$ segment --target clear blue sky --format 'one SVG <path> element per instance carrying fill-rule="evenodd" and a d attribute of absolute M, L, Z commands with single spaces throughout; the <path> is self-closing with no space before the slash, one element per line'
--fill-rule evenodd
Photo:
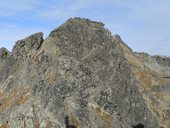
<path fill-rule="evenodd" d="M 109 28 L 113 35 L 115 34 L 119 34 L 127 45 L 128 45 L 135 51 L 140 51 L 147 52 L 152 55 L 157 54 L 165 55 L 170 56 L 170 0 L 0 0 L 0 47 L 5 47 L 10 50 L 11 50 L 16 41 L 36 32 L 42 31 L 45 35 L 46 38 L 50 31 L 60 25 L 66 20 L 71 17 L 78 17 L 87 18 L 105 23 L 106 27 Z"/>

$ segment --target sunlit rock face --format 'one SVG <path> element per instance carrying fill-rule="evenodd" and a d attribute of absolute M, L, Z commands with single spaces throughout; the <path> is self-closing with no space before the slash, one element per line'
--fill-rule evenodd
<path fill-rule="evenodd" d="M 43 39 L 43 33 L 37 33 L 18 41 L 11 52 L 7 51 L 4 47 L 0 49 L 0 128 L 91 128 L 170 128 L 170 121 L 170 79 L 169 60 L 164 61 L 164 59 L 154 57 L 141 53 L 134 53 L 121 39 L 118 35 L 112 36 L 108 29 L 104 29 L 104 23 L 78 18 L 68 20 L 59 27 L 53 30 L 46 39 Z"/>

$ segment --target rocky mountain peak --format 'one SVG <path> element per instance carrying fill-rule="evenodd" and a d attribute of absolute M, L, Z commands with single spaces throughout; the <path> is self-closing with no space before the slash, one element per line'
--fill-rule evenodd
<path fill-rule="evenodd" d="M 152 68 L 154 61 L 147 59 L 143 63 L 143 58 L 134 53 L 122 40 L 118 35 L 112 36 L 111 32 L 105 28 L 103 23 L 80 18 L 71 18 L 57 28 L 53 30 L 46 39 L 43 39 L 43 33 L 38 33 L 34 34 L 22 40 L 17 41 L 11 53 L 9 53 L 4 49 L 0 49 L 0 57 L 3 58 L 9 54 L 9 56 L 4 63 L 0 63 L 0 77 L 0 127 L 12 127 L 16 128 L 20 127 L 33 128 L 91 128 L 140 128 L 159 128 L 162 126 L 166 128 L 170 127 L 169 120 L 169 96 L 169 78 L 162 77 L 165 72 Z"/>
<path fill-rule="evenodd" d="M 59 27 L 55 29 L 51 32 L 49 36 L 52 37 L 56 36 L 57 35 L 57 31 L 61 31 L 66 29 L 69 30 L 70 28 L 70 31 L 73 29 L 77 31 L 87 30 L 85 29 L 89 28 L 100 29 L 104 29 L 104 24 L 101 22 L 92 21 L 88 19 L 78 18 L 71 18 L 69 19 L 63 24 Z"/>
<path fill-rule="evenodd" d="M 94 35 L 94 34 L 98 35 L 102 35 L 103 33 L 112 34 L 109 31 L 104 28 L 104 24 L 100 22 L 92 21 L 88 19 L 74 18 L 72 20 L 72 18 L 68 20 L 63 24 L 57 28 L 52 31 L 49 35 L 49 37 L 52 37 L 65 36 L 65 38 L 68 36 L 77 36 L 77 38 L 81 38 L 81 40 L 86 40 L 82 38 L 85 38 L 85 36 L 89 38 L 92 38 L 91 34 Z"/>
<path fill-rule="evenodd" d="M 28 48 L 29 50 L 34 49 L 34 50 L 38 50 L 38 47 L 39 49 L 44 39 L 43 38 L 43 33 L 41 32 L 38 33 L 36 33 L 29 36 L 24 39 L 20 40 L 17 41 L 13 49 L 13 51 L 18 50 L 24 47 L 24 46 Z"/>

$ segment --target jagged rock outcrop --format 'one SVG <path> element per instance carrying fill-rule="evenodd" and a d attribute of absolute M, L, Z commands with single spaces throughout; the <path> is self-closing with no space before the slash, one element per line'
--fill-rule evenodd
<path fill-rule="evenodd" d="M 0 49 L 0 123 L 0 127 L 21 128 L 19 127 L 28 128 L 140 128 L 162 128 L 160 127 L 169 128 L 169 122 L 170 110 L 168 106 L 169 96 L 168 91 L 170 79 L 162 76 L 167 75 L 169 71 L 164 72 L 162 67 L 169 68 L 168 65 L 160 65 L 158 61 L 153 57 L 148 56 L 144 57 L 139 54 L 133 52 L 121 39 L 118 35 L 112 36 L 110 32 L 104 28 L 104 24 L 99 22 L 95 22 L 87 19 L 75 18 L 67 21 L 59 27 L 53 30 L 44 41 L 42 33 L 37 33 L 17 42 L 11 53 L 4 49 Z M 152 61 L 156 66 L 160 66 L 160 70 L 155 70 L 151 68 L 150 61 Z"/>
<path fill-rule="evenodd" d="M 170 58 L 165 56 L 154 56 L 155 61 L 156 60 L 159 65 L 164 66 L 170 67 Z"/>
<path fill-rule="evenodd" d="M 4 60 L 5 60 L 5 58 L 9 55 L 9 51 L 5 48 L 0 48 L 0 57 L 1 61 Z"/>

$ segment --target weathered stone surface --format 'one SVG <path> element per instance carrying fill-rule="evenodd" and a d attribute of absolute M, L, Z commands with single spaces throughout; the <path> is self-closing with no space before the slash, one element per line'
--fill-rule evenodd
<path fill-rule="evenodd" d="M 170 84 L 167 82 L 158 81 L 162 86 L 153 86 L 152 91 L 148 90 L 152 87 L 149 80 L 146 80 L 145 75 L 152 78 L 151 70 L 146 64 L 142 62 L 140 57 L 124 44 L 118 35 L 112 36 L 108 30 L 104 28 L 104 24 L 86 19 L 74 18 L 67 21 L 59 27 L 53 30 L 47 38 L 43 40 L 43 33 L 37 33 L 17 42 L 5 63 L 0 68 L 0 96 L 0 127 L 22 128 L 131 128 L 135 127 L 156 128 L 160 128 L 161 124 L 168 128 L 169 127 L 168 120 L 169 113 L 168 102 L 166 105 L 164 101 L 168 101 L 168 97 L 163 97 L 166 98 L 162 102 L 155 99 L 154 94 L 159 93 L 164 94 L 168 89 L 162 84 Z M 145 73 L 143 77 L 142 77 L 140 72 Z M 157 80 L 157 76 L 152 79 Z M 162 104 L 165 108 L 160 108 Z M 164 115 L 159 115 L 162 111 Z M 168 80 L 167 78 L 161 78 Z M 165 87 L 167 89 L 161 89 Z"/>
<path fill-rule="evenodd" d="M 5 48 L 0 48 L 0 60 L 1 62 L 6 60 L 9 54 L 9 51 Z"/>
<path fill-rule="evenodd" d="M 17 59 L 20 60 L 25 60 L 29 58 L 30 59 L 33 54 L 34 56 L 36 50 L 37 51 L 41 46 L 44 39 L 43 38 L 43 33 L 41 32 L 37 33 L 34 33 L 36 34 L 30 35 L 31 36 L 24 38 L 26 39 L 18 40 L 16 43 L 12 51 L 13 56 Z"/>
<path fill-rule="evenodd" d="M 151 56 L 146 53 L 133 53 L 122 43 L 120 43 L 121 46 L 126 58 L 130 64 L 134 73 L 136 79 L 139 83 L 137 84 L 141 95 L 142 95 L 149 109 L 158 120 L 159 124 L 163 127 L 165 128 L 169 128 L 170 126 L 170 112 L 169 114 L 170 108 L 170 69 L 167 64 L 168 58 L 167 56 L 165 60 L 164 61 L 164 57 L 159 57 L 160 60 L 156 60 L 155 56 Z"/>
<path fill-rule="evenodd" d="M 154 56 L 155 61 L 156 60 L 158 64 L 162 66 L 166 66 L 170 67 L 170 58 L 165 56 Z"/>

